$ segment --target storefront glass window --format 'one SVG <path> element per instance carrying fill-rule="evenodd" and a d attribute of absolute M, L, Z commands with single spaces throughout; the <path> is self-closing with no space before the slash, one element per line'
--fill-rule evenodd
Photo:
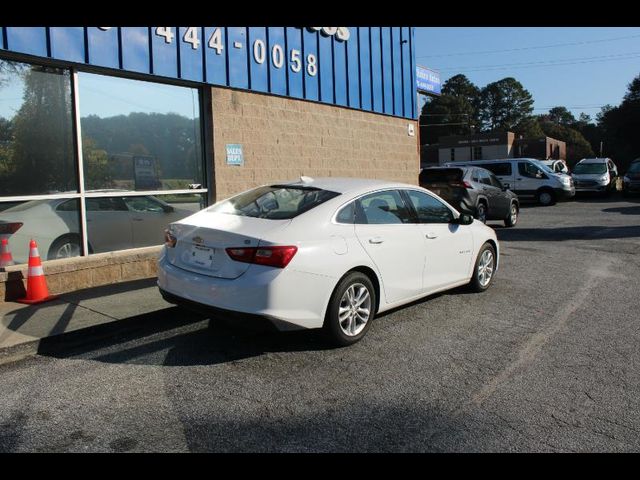
<path fill-rule="evenodd" d="M 130 191 L 183 190 L 199 187 L 203 182 L 198 89 L 113 77 L 80 72 L 78 77 L 85 186 L 87 192 L 108 189 L 120 189 Z"/>
<path fill-rule="evenodd" d="M 11 254 L 13 264 L 22 264 L 28 262 L 30 240 L 36 240 L 39 254 L 42 261 L 77 256 L 81 255 L 81 244 L 79 206 L 79 199 L 50 199 L 46 200 L 34 200 L 23 202 L 0 203 L 0 239 L 7 240 L 6 246 Z"/>
<path fill-rule="evenodd" d="M 86 198 L 88 238 L 90 253 L 98 253 L 124 249 L 144 247 L 163 244 L 164 231 L 168 224 L 186 217 L 200 210 L 206 206 L 204 195 L 200 194 L 174 194 L 170 195 L 157 195 Z"/>
<path fill-rule="evenodd" d="M 0 59 L 0 196 L 40 195 L 67 192 L 76 193 L 78 186 L 74 148 L 70 74 L 68 70 L 34 65 Z"/>

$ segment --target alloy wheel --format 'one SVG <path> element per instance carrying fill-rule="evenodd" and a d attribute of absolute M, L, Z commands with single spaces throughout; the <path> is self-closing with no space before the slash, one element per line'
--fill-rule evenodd
<path fill-rule="evenodd" d="M 352 337 L 358 335 L 365 327 L 371 315 L 371 296 L 367 287 L 360 283 L 354 283 L 348 287 L 341 299 L 338 310 L 338 321 L 340 328 L 345 335 Z"/>
<path fill-rule="evenodd" d="M 486 287 L 491 280 L 493 274 L 494 268 L 494 258 L 493 254 L 491 250 L 488 249 L 483 252 L 478 267 L 478 281 L 482 287 Z"/>

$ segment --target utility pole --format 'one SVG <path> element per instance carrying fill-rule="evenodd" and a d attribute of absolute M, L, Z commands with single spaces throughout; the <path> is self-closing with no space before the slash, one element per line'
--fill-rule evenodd
<path fill-rule="evenodd" d="M 600 158 L 603 158 L 603 141 L 601 141 L 600 144 Z"/>

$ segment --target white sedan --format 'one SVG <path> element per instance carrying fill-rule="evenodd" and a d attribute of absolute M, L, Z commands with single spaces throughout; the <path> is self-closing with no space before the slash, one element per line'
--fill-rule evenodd
<path fill-rule="evenodd" d="M 165 299 L 174 304 L 267 317 L 279 330 L 324 328 L 337 345 L 348 345 L 362 339 L 375 315 L 434 293 L 467 284 L 475 291 L 485 291 L 490 285 L 498 268 L 499 246 L 494 230 L 455 209 L 428 190 L 412 185 L 364 179 L 302 177 L 299 181 L 258 187 L 223 201 L 170 225 L 166 232 L 166 242 L 159 259 L 158 286 Z"/>
<path fill-rule="evenodd" d="M 158 232 L 169 223 L 192 214 L 197 207 L 189 210 L 176 208 L 151 195 L 123 196 L 86 198 L 88 241 L 90 253 L 97 253 L 162 244 L 162 236 Z M 28 201 L 0 212 L 0 238 L 8 238 L 14 263 L 27 263 L 28 259 L 30 238 L 36 240 L 43 260 L 50 260 L 78 256 L 81 252 L 80 228 L 78 207 L 80 202 L 76 199 L 53 199 Z M 116 196 L 119 191 L 113 191 Z"/>

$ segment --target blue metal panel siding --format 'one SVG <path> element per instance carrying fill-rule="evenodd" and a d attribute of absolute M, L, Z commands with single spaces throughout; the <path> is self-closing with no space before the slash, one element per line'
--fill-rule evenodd
<path fill-rule="evenodd" d="M 346 42 L 338 39 L 337 34 L 329 35 L 301 27 L 167 27 L 173 35 L 170 43 L 157 33 L 157 27 L 109 27 L 105 30 L 95 27 L 0 27 L 0 48 L 20 53 L 166 77 L 283 95 L 415 119 L 418 114 L 415 87 L 415 62 L 414 29 L 409 27 L 349 27 L 350 37 Z M 257 63 L 253 49 L 256 39 L 265 42 L 264 63 Z M 195 46 L 188 39 L 197 40 Z"/>
<path fill-rule="evenodd" d="M 416 119 L 418 118 L 418 105 L 417 101 L 416 80 L 417 82 L 416 75 L 415 48 L 415 31 L 414 27 L 410 27 L 410 47 L 411 51 L 410 58 L 411 80 L 411 87 L 409 91 L 413 107 L 412 114 L 411 118 Z"/>
<path fill-rule="evenodd" d="M 372 29 L 364 27 L 358 27 L 359 49 L 360 84 L 361 90 L 361 108 L 365 110 L 372 110 L 372 93 L 371 56 L 370 40 L 370 36 Z"/>
<path fill-rule="evenodd" d="M 202 60 L 203 36 L 202 27 L 178 27 L 178 34 L 176 40 L 179 44 L 180 62 L 180 78 L 200 82 L 204 81 L 204 76 Z M 189 33 L 189 42 L 185 41 L 185 35 Z M 189 31 L 188 28 L 193 28 L 194 30 Z"/>
<path fill-rule="evenodd" d="M 178 78 L 178 46 L 179 42 L 174 37 L 171 43 L 167 43 L 166 38 L 156 34 L 156 27 L 151 27 L 151 40 L 153 64 L 153 74 L 167 77 Z M 170 27 L 173 29 L 176 27 Z"/>
<path fill-rule="evenodd" d="M 410 27 L 402 27 L 401 32 L 401 38 L 402 60 L 401 64 L 402 70 L 402 83 L 403 87 L 402 92 L 402 96 L 404 104 L 404 112 L 403 116 L 408 117 L 413 117 L 413 107 L 411 91 L 412 90 L 411 75 L 411 64 L 410 57 L 411 59 L 410 40 Z"/>
<path fill-rule="evenodd" d="M 228 66 L 229 86 L 240 88 L 248 89 L 248 56 L 247 58 L 248 49 L 246 27 L 227 27 L 227 50 Z"/>
<path fill-rule="evenodd" d="M 286 95 L 287 89 L 287 72 L 288 60 L 285 45 L 285 32 L 284 27 L 268 27 L 268 46 L 266 54 L 266 60 L 269 66 L 270 92 L 281 95 Z"/>
<path fill-rule="evenodd" d="M 333 41 L 334 80 L 335 100 L 335 104 L 346 106 L 348 105 L 347 74 L 346 47 L 345 42 L 341 41 L 337 41 L 334 37 Z"/>
<path fill-rule="evenodd" d="M 394 115 L 399 116 L 403 115 L 404 104 L 402 94 L 402 79 L 401 56 L 401 40 L 400 35 L 401 31 L 400 27 L 393 27 L 391 30 L 392 52 L 392 71 L 393 81 Z"/>
<path fill-rule="evenodd" d="M 7 43 L 7 49 L 17 52 L 22 53 L 46 57 L 48 54 L 47 42 L 48 43 L 46 27 L 6 27 Z"/>
<path fill-rule="evenodd" d="M 357 27 L 349 27 L 351 34 L 351 39 L 347 43 L 346 47 L 347 51 L 347 71 L 348 93 L 349 107 L 360 109 L 360 67 L 359 60 L 358 37 L 358 32 Z"/>
<path fill-rule="evenodd" d="M 205 56 L 206 83 L 225 86 L 230 84 L 227 73 L 227 54 L 228 46 L 226 41 L 227 37 L 225 27 L 205 27 Z M 209 44 L 212 40 L 214 35 L 218 35 L 220 39 L 220 50 L 209 47 Z"/>
<path fill-rule="evenodd" d="M 122 55 L 123 69 L 143 73 L 150 73 L 149 29 L 148 27 L 121 27 L 122 47 Z"/>
<path fill-rule="evenodd" d="M 93 65 L 114 68 L 120 68 L 118 36 L 118 29 L 114 28 L 104 31 L 96 27 L 87 27 L 88 47 L 88 63 Z"/>
<path fill-rule="evenodd" d="M 374 26 L 371 30 L 371 70 L 372 92 L 372 107 L 375 112 L 384 112 L 383 72 L 382 67 L 381 36 L 380 28 Z"/>
<path fill-rule="evenodd" d="M 84 27 L 50 27 L 51 54 L 52 58 L 80 63 L 85 61 L 85 50 Z"/>
<path fill-rule="evenodd" d="M 332 38 L 321 34 L 319 36 L 319 65 L 320 87 L 320 101 L 327 103 L 334 103 L 334 86 L 333 63 Z"/>
<path fill-rule="evenodd" d="M 382 70 L 384 106 L 384 113 L 393 114 L 393 80 L 392 69 L 391 46 L 391 31 L 390 27 L 381 27 L 381 38 L 382 60 Z"/>
<path fill-rule="evenodd" d="M 319 66 L 318 61 L 318 32 L 310 32 L 306 29 L 304 29 L 303 39 L 304 55 L 304 68 L 305 72 L 304 76 L 305 98 L 309 100 L 319 100 L 319 79 L 318 70 Z M 315 74 L 313 75 L 309 73 L 312 68 L 315 68 Z"/>
<path fill-rule="evenodd" d="M 249 27 L 248 46 L 250 82 L 249 89 L 264 92 L 269 92 L 268 69 L 269 61 L 267 35 L 265 27 Z M 263 61 L 260 64 L 256 59 L 256 54 L 258 59 Z"/>
<path fill-rule="evenodd" d="M 304 89 L 303 84 L 305 67 L 306 63 L 302 46 L 302 33 L 299 28 L 291 27 L 286 27 L 286 35 L 287 51 L 290 52 L 298 52 L 299 60 L 299 66 L 294 60 L 291 53 L 289 55 L 290 64 L 288 67 L 288 95 L 297 98 L 304 98 Z M 299 69 L 299 71 L 295 73 L 294 68 Z"/>

